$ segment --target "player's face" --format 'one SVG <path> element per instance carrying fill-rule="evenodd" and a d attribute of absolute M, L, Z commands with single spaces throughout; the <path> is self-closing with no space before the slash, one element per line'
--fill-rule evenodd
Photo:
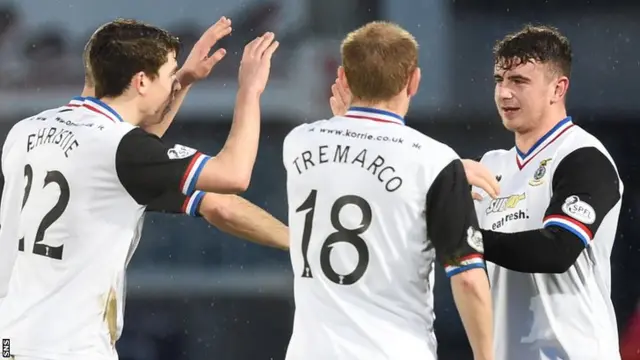
<path fill-rule="evenodd" d="M 495 89 L 495 102 L 504 126 L 511 131 L 522 133 L 528 132 L 537 126 L 552 103 L 553 92 L 555 85 L 550 77 L 547 65 L 536 62 L 528 62 L 506 70 L 498 66 L 494 67 Z"/>
<path fill-rule="evenodd" d="M 180 86 L 176 75 L 178 68 L 175 53 L 171 52 L 168 57 L 168 61 L 159 69 L 157 77 L 153 80 L 151 82 L 147 98 L 147 115 L 162 122 L 162 116 L 159 117 L 155 115 L 161 114 L 163 115 L 168 112 L 176 92 L 180 89 Z"/>

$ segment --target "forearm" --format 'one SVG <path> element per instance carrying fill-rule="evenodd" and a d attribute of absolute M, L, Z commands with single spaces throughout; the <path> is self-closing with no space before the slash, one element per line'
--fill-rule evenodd
<path fill-rule="evenodd" d="M 244 91 L 240 89 L 237 94 L 236 103 L 234 110 L 233 122 L 227 139 L 222 149 L 216 157 L 222 162 L 233 169 L 242 178 L 250 179 L 255 162 L 258 148 L 260 129 L 260 94 L 250 91 Z"/>
<path fill-rule="evenodd" d="M 484 256 L 486 261 L 490 261 L 500 266 L 511 270 L 528 273 L 564 273 L 574 264 L 577 258 L 584 249 L 584 245 L 572 233 L 560 228 L 551 227 L 547 228 L 513 233 L 504 233 L 482 230 L 485 251 Z"/>
<path fill-rule="evenodd" d="M 191 87 L 191 85 L 183 87 L 177 92 L 173 101 L 172 102 L 171 107 L 168 113 L 164 114 L 159 114 L 159 116 L 164 115 L 162 119 L 157 119 L 159 122 L 154 121 L 152 125 L 144 126 L 143 129 L 148 132 L 162 138 L 166 132 L 173 122 L 185 98 Z"/>
<path fill-rule="evenodd" d="M 200 207 L 200 213 L 208 222 L 225 232 L 240 238 L 254 242 L 258 244 L 286 250 L 289 248 L 289 234 L 288 227 L 262 209 L 248 201 L 238 196 L 207 193 Z"/>
<path fill-rule="evenodd" d="M 455 275 L 451 279 L 452 290 L 455 302 L 457 307 L 476 360 L 484 360 L 493 359 L 493 330 L 492 307 L 489 283 L 484 269 L 474 269 Z"/>

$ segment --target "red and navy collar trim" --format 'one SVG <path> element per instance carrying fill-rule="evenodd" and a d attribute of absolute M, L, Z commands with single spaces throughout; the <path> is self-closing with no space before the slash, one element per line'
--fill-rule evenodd
<path fill-rule="evenodd" d="M 397 124 L 404 125 L 405 123 L 404 118 L 397 114 L 387 111 L 379 109 L 364 107 L 350 107 L 344 116 L 346 117 L 359 119 L 370 120 L 380 122 L 396 123 Z"/>
<path fill-rule="evenodd" d="M 104 116 L 113 122 L 123 122 L 122 117 L 112 108 L 108 105 L 102 101 L 94 97 L 82 97 L 78 96 L 71 99 L 67 106 L 70 107 L 80 107 L 85 108 L 96 113 Z"/>
<path fill-rule="evenodd" d="M 566 132 L 575 125 L 572 121 L 572 117 L 568 116 L 557 124 L 548 132 L 543 136 L 525 153 L 515 147 L 516 151 L 516 161 L 519 169 L 523 168 L 537 155 L 559 138 Z"/>
<path fill-rule="evenodd" d="M 85 99 L 84 97 L 76 96 L 78 97 L 73 97 L 66 106 L 71 107 L 78 107 L 83 105 Z"/>

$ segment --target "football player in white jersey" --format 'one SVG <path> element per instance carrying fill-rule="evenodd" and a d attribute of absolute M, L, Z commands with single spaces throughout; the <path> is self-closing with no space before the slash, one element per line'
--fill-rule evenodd
<path fill-rule="evenodd" d="M 600 142 L 573 122 L 566 112 L 565 97 L 568 89 L 572 58 L 569 40 L 553 28 L 526 26 L 522 31 L 506 36 L 495 48 L 496 105 L 506 128 L 515 134 L 516 146 L 509 150 L 490 151 L 482 157 L 481 163 L 467 159 L 463 161 L 467 176 L 474 180 L 474 198 L 480 201 L 475 204 L 482 231 L 493 296 L 496 360 L 619 359 L 616 318 L 610 297 L 610 258 L 619 216 L 623 186 L 612 158 Z M 331 109 L 339 115 L 351 100 L 348 85 L 338 80 L 332 87 Z M 500 181 L 500 187 L 487 187 L 486 166 Z M 498 189 L 501 197 L 494 198 Z"/>
<path fill-rule="evenodd" d="M 504 126 L 515 134 L 515 145 L 512 149 L 488 151 L 480 161 L 500 178 L 500 198 L 481 200 L 475 204 L 485 244 L 485 257 L 492 286 L 494 313 L 496 358 L 500 360 L 615 360 L 620 358 L 616 319 L 610 296 L 611 286 L 610 258 L 620 212 L 623 186 L 612 158 L 599 140 L 574 123 L 567 113 L 565 103 L 572 63 L 570 42 L 555 29 L 543 26 L 526 26 L 520 31 L 508 35 L 495 45 L 495 102 Z"/>
<path fill-rule="evenodd" d="M 148 211 L 159 211 L 166 212 L 165 208 L 174 209 L 179 209 L 192 216 L 201 216 L 214 226 L 232 235 L 264 245 L 288 250 L 288 230 L 286 226 L 269 214 L 255 205 L 239 196 L 231 194 L 223 194 L 207 193 L 203 196 L 193 196 L 194 202 L 189 202 L 190 197 L 185 196 L 180 191 L 176 191 L 171 195 L 166 195 L 163 200 L 146 207 Z M 142 127 L 145 131 L 162 137 L 172 122 L 183 100 L 193 83 L 206 77 L 218 61 L 224 57 L 225 53 L 224 49 L 218 49 L 210 57 L 208 54 L 219 39 L 231 33 L 231 20 L 223 17 L 206 31 L 194 46 L 189 56 L 177 74 L 181 87 L 174 97 L 170 111 L 161 120 Z M 71 100 L 68 106 L 73 107 L 81 106 L 86 98 L 94 96 L 93 79 L 88 57 L 93 35 L 85 47 L 83 58 L 85 73 L 85 83 L 81 96 Z M 2 262 L 3 270 L 13 266 L 13 261 L 7 258 Z M 5 280 L 0 283 L 8 285 L 9 271 L 3 271 L 0 275 Z M 1 286 L 0 291 L 0 303 L 6 292 L 6 286 Z M 15 248 L 15 241 L 9 241 L 6 245 L 10 249 Z M 4 187 L 4 179 L 0 173 L 0 189 Z M 0 256 L 9 256 L 11 251 L 1 251 Z M 174 202 L 172 206 L 167 206 L 169 202 Z M 199 191 L 193 193 L 198 195 Z"/>
<path fill-rule="evenodd" d="M 178 42 L 164 30 L 138 22 L 108 24 L 97 32 L 89 55 L 95 86 L 96 98 L 84 100 L 80 106 L 67 106 L 47 111 L 19 122 L 11 130 L 3 146 L 2 166 L 5 182 L 0 213 L 0 244 L 16 238 L 18 252 L 16 256 L 8 292 L 0 308 L 0 337 L 11 339 L 11 350 L 16 359 L 116 359 L 112 313 L 117 304 L 113 299 L 120 299 L 125 265 L 135 248 L 134 244 L 145 207 L 178 190 L 194 200 L 196 190 L 233 193 L 246 189 L 255 159 L 259 133 L 259 100 L 268 79 L 271 57 L 278 45 L 271 32 L 259 37 L 245 46 L 239 76 L 239 88 L 231 133 L 222 151 L 215 159 L 183 146 L 168 147 L 156 137 L 137 127 L 166 112 L 174 92 L 179 86 L 176 80 Z"/>
<path fill-rule="evenodd" d="M 169 209 L 181 209 L 187 214 L 193 216 L 202 215 L 207 221 L 221 230 L 240 238 L 252 241 L 259 244 L 288 250 L 288 230 L 286 226 L 262 209 L 239 196 L 231 194 L 206 193 L 201 197 L 196 190 L 195 202 L 190 202 L 187 196 L 177 190 L 164 196 L 163 202 L 157 202 L 146 207 L 148 211 L 158 211 L 165 212 Z M 144 130 L 161 138 L 172 123 L 186 95 L 193 84 L 207 77 L 215 65 L 225 57 L 226 51 L 222 48 L 218 49 L 209 55 L 218 41 L 231 33 L 232 27 L 231 19 L 222 16 L 217 22 L 207 29 L 193 47 L 186 60 L 176 75 L 181 86 L 175 95 L 170 108 L 166 114 L 162 114 L 160 119 L 141 126 Z M 83 54 L 83 60 L 85 75 L 85 81 L 81 96 L 75 100 L 84 102 L 86 98 L 94 97 L 95 93 L 93 77 L 89 60 L 90 49 L 96 36 L 92 35 L 85 47 Z M 124 19 L 116 19 L 114 23 L 128 21 Z M 99 27 L 94 34 L 98 32 L 103 27 Z M 79 102 L 73 106 L 80 106 Z"/>
<path fill-rule="evenodd" d="M 348 360 L 353 359 L 382 360 L 433 360 L 437 358 L 437 348 L 433 325 L 434 260 L 439 259 L 451 279 L 454 296 L 476 359 L 493 359 L 490 293 L 482 255 L 482 241 L 469 188 L 460 159 L 452 149 L 406 126 L 404 122 L 410 99 L 417 91 L 421 73 L 417 65 L 417 44 L 412 35 L 396 25 L 382 22 L 373 22 L 349 34 L 342 44 L 342 64 L 339 77 L 348 82 L 355 99 L 345 115 L 298 126 L 286 136 L 283 147 L 283 158 L 286 171 L 291 246 L 290 251 L 295 279 L 295 321 L 286 359 Z"/>

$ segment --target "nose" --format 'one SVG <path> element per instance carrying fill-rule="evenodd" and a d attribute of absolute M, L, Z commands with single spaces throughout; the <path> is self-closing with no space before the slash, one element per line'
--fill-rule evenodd
<path fill-rule="evenodd" d="M 513 98 L 513 92 L 507 87 L 499 84 L 497 87 L 497 94 L 500 99 L 509 99 Z"/>
<path fill-rule="evenodd" d="M 180 91 L 181 89 L 181 85 L 179 81 L 177 80 L 176 79 L 174 86 L 174 92 Z"/>

